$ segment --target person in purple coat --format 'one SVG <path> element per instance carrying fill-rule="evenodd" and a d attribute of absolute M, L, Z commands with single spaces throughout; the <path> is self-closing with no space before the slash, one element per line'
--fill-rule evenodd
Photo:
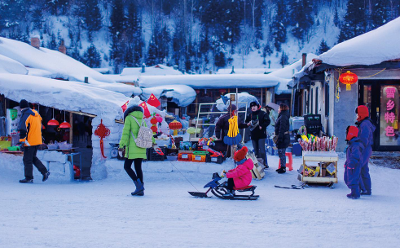
<path fill-rule="evenodd" d="M 364 149 L 362 152 L 361 169 L 361 179 L 360 181 L 361 195 L 371 195 L 371 180 L 368 163 L 369 163 L 369 159 L 372 153 L 373 137 L 374 132 L 376 128 L 369 117 L 369 112 L 367 106 L 361 105 L 356 108 L 357 120 L 356 124 L 359 129 L 359 136 L 358 136 L 360 140 L 363 145 Z"/>
<path fill-rule="evenodd" d="M 346 140 L 348 143 L 346 154 L 346 159 L 344 167 L 345 167 L 344 180 L 347 186 L 351 189 L 351 193 L 346 196 L 352 199 L 356 199 L 360 198 L 360 189 L 359 185 L 360 177 L 360 173 L 362 164 L 360 163 L 362 160 L 362 151 L 364 148 L 358 136 L 359 131 L 357 127 L 353 126 L 348 126 L 346 132 Z"/>

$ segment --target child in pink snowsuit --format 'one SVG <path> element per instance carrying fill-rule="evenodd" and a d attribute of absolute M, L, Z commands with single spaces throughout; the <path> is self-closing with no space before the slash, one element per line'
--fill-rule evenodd
<path fill-rule="evenodd" d="M 237 189 L 243 188 L 251 184 L 252 179 L 252 175 L 250 171 L 251 170 L 252 170 L 254 165 L 252 160 L 250 159 L 246 159 L 246 155 L 248 151 L 247 147 L 244 146 L 243 148 L 235 152 L 234 157 L 235 162 L 236 160 L 237 166 L 237 167 L 231 170 L 229 170 L 226 174 L 227 179 L 228 177 L 228 187 L 227 185 L 228 192 L 223 196 L 233 196 L 234 190 Z"/>

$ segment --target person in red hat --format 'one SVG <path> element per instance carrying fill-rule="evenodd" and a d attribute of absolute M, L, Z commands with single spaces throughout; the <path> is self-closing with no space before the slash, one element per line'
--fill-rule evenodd
<path fill-rule="evenodd" d="M 351 193 L 346 196 L 352 199 L 356 199 L 360 198 L 360 188 L 359 186 L 361 166 L 362 166 L 360 162 L 362 158 L 362 151 L 364 147 L 358 137 L 359 129 L 354 126 L 348 126 L 346 132 L 346 140 L 348 143 L 346 154 L 346 159 L 344 167 L 345 167 L 344 180 L 347 186 L 351 189 Z"/>
<path fill-rule="evenodd" d="M 247 146 L 243 146 L 242 148 L 234 153 L 234 159 L 238 167 L 228 171 L 226 175 L 224 170 L 222 177 L 225 176 L 228 178 L 228 187 L 227 185 L 228 192 L 222 196 L 226 197 L 232 197 L 234 194 L 234 188 L 242 188 L 247 186 L 251 183 L 252 179 L 252 175 L 250 170 L 252 170 L 254 165 L 252 159 L 246 159 L 246 157 L 248 150 Z"/>
<path fill-rule="evenodd" d="M 356 108 L 357 122 L 355 123 L 359 130 L 359 134 L 358 136 L 364 148 L 362 151 L 362 158 L 360 162 L 361 164 L 361 179 L 360 181 L 361 195 L 371 195 L 371 180 L 368 163 L 369 163 L 369 159 L 372 153 L 373 138 L 374 132 L 376 128 L 372 121 L 369 117 L 369 112 L 367 106 L 361 105 Z"/>

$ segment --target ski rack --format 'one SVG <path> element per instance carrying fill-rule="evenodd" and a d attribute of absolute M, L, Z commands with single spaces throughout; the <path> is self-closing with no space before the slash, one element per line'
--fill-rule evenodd
<path fill-rule="evenodd" d="M 214 126 L 217 124 L 215 123 L 199 123 L 200 115 L 209 115 L 213 114 L 215 115 L 219 115 L 223 114 L 228 113 L 227 111 L 217 112 L 202 112 L 201 110 L 202 106 L 207 105 L 217 105 L 217 103 L 200 103 L 199 106 L 196 122 L 196 126 L 195 127 L 197 131 L 198 126 Z M 248 110 L 247 106 L 247 102 L 240 102 L 236 105 L 243 104 L 245 105 L 245 110 L 239 111 L 238 109 L 237 113 L 244 113 L 246 119 L 247 110 Z M 246 129 L 243 129 L 242 141 L 240 142 L 243 143 L 244 141 Z M 199 134 L 196 133 L 196 138 L 198 138 Z M 211 109 L 211 108 L 212 107 L 208 108 Z"/>

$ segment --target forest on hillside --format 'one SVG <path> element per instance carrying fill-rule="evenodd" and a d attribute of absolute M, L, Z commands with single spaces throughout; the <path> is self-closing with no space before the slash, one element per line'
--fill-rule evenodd
<path fill-rule="evenodd" d="M 318 54 L 328 50 L 331 46 L 376 28 L 398 17 L 400 12 L 400 0 L 321 0 L 317 1 L 307 0 L 0 0 L 0 36 L 14 39 L 29 43 L 32 36 L 39 36 L 43 47 L 55 49 L 62 43 L 66 44 L 69 55 L 91 67 L 111 67 L 115 73 L 120 73 L 123 68 L 140 66 L 144 63 L 149 66 L 162 63 L 171 66 L 175 66 L 186 73 L 200 73 L 233 65 L 235 61 L 255 53 L 261 58 L 260 66 L 271 63 L 271 58 L 276 57 L 282 66 L 289 64 L 292 57 L 297 57 L 293 53 L 311 52 Z M 328 35 L 334 29 L 338 30 L 338 35 Z M 310 51 L 310 47 L 317 48 Z M 309 43 L 318 43 L 313 46 Z"/>

